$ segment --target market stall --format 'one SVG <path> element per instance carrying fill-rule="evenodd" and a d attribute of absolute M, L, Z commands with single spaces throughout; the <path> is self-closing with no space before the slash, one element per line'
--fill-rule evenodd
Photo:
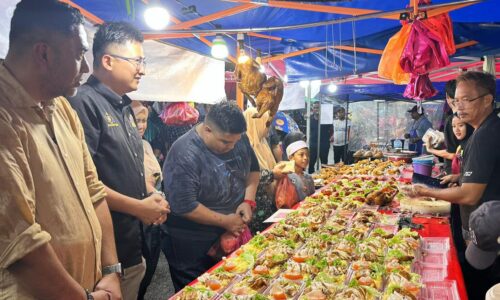
<path fill-rule="evenodd" d="M 302 202 L 282 220 L 272 225 L 212 268 L 170 299 L 277 299 L 378 299 L 450 299 L 467 299 L 464 283 L 451 233 L 448 218 L 429 214 L 413 214 L 400 208 L 399 203 L 404 197 L 397 189 L 406 182 L 399 175 L 404 165 L 403 161 L 387 162 L 366 160 L 350 166 L 339 165 L 335 168 L 325 168 L 318 176 L 324 180 L 325 186 Z"/>

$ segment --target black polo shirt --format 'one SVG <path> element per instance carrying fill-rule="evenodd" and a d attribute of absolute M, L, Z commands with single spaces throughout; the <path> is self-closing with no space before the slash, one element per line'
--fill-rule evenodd
<path fill-rule="evenodd" d="M 469 216 L 481 203 L 492 200 L 500 200 L 500 118 L 493 112 L 481 125 L 470 138 L 464 150 L 464 159 L 462 169 L 461 183 L 473 183 L 486 184 L 486 188 L 477 206 L 461 206 L 461 215 L 463 227 L 468 227 Z"/>
<path fill-rule="evenodd" d="M 144 155 L 142 142 L 137 130 L 135 120 L 130 106 L 131 100 L 126 96 L 121 97 L 102 83 L 96 77 L 91 76 L 86 83 L 79 88 L 76 96 L 69 99 L 72 106 L 77 112 L 83 126 L 85 133 L 87 145 L 95 163 L 100 180 L 108 187 L 127 196 L 137 199 L 142 199 L 146 197 L 146 191 L 144 175 Z M 142 262 L 140 223 L 138 219 L 130 215 L 114 211 L 111 212 L 114 228 L 118 257 L 124 268 L 138 264 Z"/>

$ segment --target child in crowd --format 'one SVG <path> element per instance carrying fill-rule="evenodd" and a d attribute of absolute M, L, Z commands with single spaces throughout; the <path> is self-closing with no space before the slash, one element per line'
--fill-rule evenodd
<path fill-rule="evenodd" d="M 295 161 L 295 172 L 287 175 L 296 188 L 297 194 L 299 199 L 297 200 L 302 201 L 305 197 L 314 193 L 315 191 L 314 183 L 312 177 L 308 174 L 304 172 L 308 167 L 309 163 L 309 151 L 306 141 L 300 140 L 289 144 L 286 149 L 286 153 L 290 161 Z"/>

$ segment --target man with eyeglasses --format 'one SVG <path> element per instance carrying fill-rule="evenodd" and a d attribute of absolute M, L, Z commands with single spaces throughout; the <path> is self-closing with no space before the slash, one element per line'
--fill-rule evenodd
<path fill-rule="evenodd" d="M 122 22 L 112 22 L 101 25 L 95 35 L 93 44 L 94 68 L 93 73 L 85 84 L 79 88 L 77 96 L 70 99 L 71 104 L 78 114 L 84 127 L 86 140 L 100 178 L 106 186 L 107 200 L 112 214 L 118 257 L 124 270 L 121 284 L 123 299 L 136 300 L 140 284 L 145 272 L 142 249 L 142 224 L 160 224 L 165 222 L 169 209 L 167 201 L 159 194 L 147 195 L 144 174 L 144 162 L 142 141 L 136 128 L 136 124 L 130 104 L 131 100 L 125 94 L 137 89 L 141 78 L 145 73 L 145 62 L 142 44 L 143 40 L 142 34 L 130 24 Z M 122 268 L 118 265 L 102 271 L 106 272 L 120 272 Z"/>
<path fill-rule="evenodd" d="M 456 107 L 457 115 L 465 122 L 471 125 L 475 129 L 474 133 L 470 138 L 464 150 L 464 159 L 460 175 L 450 175 L 443 178 L 443 183 L 458 182 L 459 186 L 443 189 L 434 189 L 416 185 L 406 189 L 408 196 L 426 196 L 444 200 L 461 205 L 462 228 L 465 241 L 469 243 L 471 239 L 467 226 L 469 222 L 469 216 L 479 205 L 485 202 L 500 199 L 500 119 L 494 111 L 494 98 L 496 94 L 496 84 L 495 77 L 491 74 L 479 72 L 467 72 L 457 77 L 457 86 L 453 103 Z M 494 271 L 499 269 L 495 266 L 480 272 L 472 269 L 468 264 L 462 264 L 467 283 L 475 282 L 475 287 L 468 287 L 469 297 L 473 299 L 484 298 L 487 287 L 478 284 L 491 282 Z"/>

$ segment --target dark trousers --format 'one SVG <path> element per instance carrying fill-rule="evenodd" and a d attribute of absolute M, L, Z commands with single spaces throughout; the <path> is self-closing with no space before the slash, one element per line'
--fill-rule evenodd
<path fill-rule="evenodd" d="M 333 146 L 334 158 L 334 163 L 337 163 L 341 161 L 342 160 L 345 164 L 347 160 L 346 157 L 346 151 L 345 153 L 346 147 L 348 145 L 343 145 L 341 146 Z"/>
<path fill-rule="evenodd" d="M 328 157 L 330 146 L 329 144 L 321 144 L 320 149 L 320 160 L 322 164 L 328 164 Z M 309 172 L 310 173 L 314 173 L 315 169 L 315 165 L 317 161 L 317 149 L 316 147 L 314 148 L 310 148 Z"/>
<path fill-rule="evenodd" d="M 211 240 L 194 240 L 188 237 L 184 238 L 177 237 L 173 237 L 169 234 L 167 234 L 162 242 L 162 248 L 167 258 L 173 284 L 176 292 L 179 291 L 214 265 L 217 262 L 206 254 L 211 246 L 216 242 L 218 238 Z"/>
<path fill-rule="evenodd" d="M 152 280 L 157 267 L 160 255 L 162 248 L 162 241 L 165 237 L 165 233 L 160 226 L 154 225 L 147 226 L 142 224 L 142 238 L 143 242 L 142 249 L 143 256 L 146 262 L 146 271 L 144 276 L 141 282 L 138 295 L 138 300 L 143 300 L 149 286 Z"/>
<path fill-rule="evenodd" d="M 478 270 L 474 268 L 466 261 L 464 253 L 459 253 L 459 258 L 463 274 L 467 292 L 468 298 L 472 300 L 481 299 L 485 299 L 486 292 L 494 285 L 500 282 L 500 258 L 497 256 L 496 262 L 490 267 L 484 270 Z"/>

